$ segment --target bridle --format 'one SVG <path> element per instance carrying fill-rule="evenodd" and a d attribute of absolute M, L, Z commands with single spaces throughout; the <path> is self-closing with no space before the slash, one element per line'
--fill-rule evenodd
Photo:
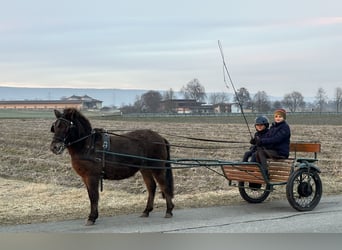
<path fill-rule="evenodd" d="M 64 138 L 54 135 L 53 140 L 56 141 L 61 142 L 63 143 L 61 148 L 60 151 L 62 151 L 66 148 L 70 146 L 86 139 L 94 134 L 95 134 L 95 130 L 92 130 L 91 133 L 73 141 L 68 142 L 68 138 L 70 135 L 70 133 L 71 129 L 76 128 L 76 125 L 71 121 L 62 117 L 58 118 L 57 119 L 52 125 L 51 128 L 51 132 L 54 133 L 55 131 L 55 126 L 57 122 L 57 121 L 61 121 L 67 124 L 66 131 L 67 131 Z"/>
<path fill-rule="evenodd" d="M 66 131 L 65 137 L 56 136 L 56 133 L 53 138 L 54 141 L 63 142 L 64 145 L 67 146 L 67 140 L 70 135 L 70 133 L 71 129 L 75 127 L 74 123 L 73 122 L 66 119 L 62 117 L 60 117 L 52 124 L 51 128 L 51 132 L 54 133 L 55 133 L 55 127 L 58 121 L 60 121 L 66 123 Z"/>

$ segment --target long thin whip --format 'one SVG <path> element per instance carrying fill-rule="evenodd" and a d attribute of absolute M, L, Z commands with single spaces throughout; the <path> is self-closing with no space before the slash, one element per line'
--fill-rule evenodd
<path fill-rule="evenodd" d="M 251 138 L 253 138 L 252 134 L 249 127 L 248 122 L 244 113 L 243 107 L 240 101 L 238 94 L 236 90 L 229 72 L 228 69 L 225 59 L 222 47 L 220 40 L 218 40 L 218 44 L 220 51 L 221 56 L 222 58 L 224 70 L 228 77 L 231 85 L 232 87 L 238 103 L 242 114 L 245 122 L 247 126 L 247 128 Z M 227 83 L 225 77 L 225 73 L 224 75 L 224 81 L 227 89 L 229 89 L 229 87 Z"/>

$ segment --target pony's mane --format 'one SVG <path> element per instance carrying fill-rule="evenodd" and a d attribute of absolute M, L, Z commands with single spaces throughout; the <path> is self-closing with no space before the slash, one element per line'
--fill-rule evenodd
<path fill-rule="evenodd" d="M 90 133 L 92 129 L 91 125 L 89 121 L 81 112 L 74 108 L 65 108 L 62 116 L 66 119 L 73 122 L 79 131 L 79 135 L 89 134 Z"/>

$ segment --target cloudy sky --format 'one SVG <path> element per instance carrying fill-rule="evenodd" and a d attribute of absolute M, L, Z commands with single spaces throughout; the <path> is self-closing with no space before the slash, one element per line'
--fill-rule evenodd
<path fill-rule="evenodd" d="M 272 96 L 282 96 L 293 91 L 299 91 L 305 96 L 314 96 L 321 86 L 332 99 L 336 87 L 342 87 L 342 0 L 289 0 L 285 1 L 243 0 L 236 1 L 224 0 L 174 0 L 170 1 L 156 0 L 99 0 L 95 1 L 81 0 L 14 0 L 8 1 L 0 0 L 0 86 L 98 88 L 122 88 L 129 89 L 166 90 L 171 88 L 176 91 L 196 77 L 207 91 L 223 92 L 233 92 L 226 88 L 223 79 L 223 68 L 217 40 L 221 41 L 228 68 L 236 88 L 245 87 L 253 94 L 261 90 Z"/>

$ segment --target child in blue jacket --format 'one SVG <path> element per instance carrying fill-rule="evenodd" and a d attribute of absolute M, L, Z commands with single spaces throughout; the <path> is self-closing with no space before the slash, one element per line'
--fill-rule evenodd
<path fill-rule="evenodd" d="M 256 141 L 257 140 L 260 138 L 261 138 L 268 132 L 269 128 L 269 121 L 267 117 L 265 116 L 258 116 L 255 120 L 255 122 L 254 126 L 256 130 L 256 131 L 253 138 L 249 141 L 252 145 L 249 149 L 249 151 L 245 152 L 244 156 L 243 157 L 243 162 L 248 162 L 249 160 L 249 158 L 251 158 L 250 162 L 256 162 L 256 158 L 255 154 L 257 150 Z"/>

